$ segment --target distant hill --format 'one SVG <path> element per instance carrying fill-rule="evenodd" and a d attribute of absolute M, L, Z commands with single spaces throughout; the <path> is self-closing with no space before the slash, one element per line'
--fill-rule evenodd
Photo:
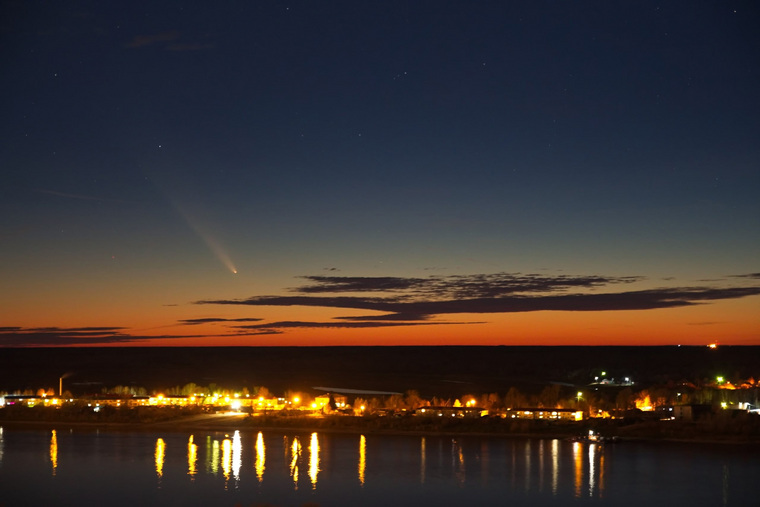
<path fill-rule="evenodd" d="M 760 347 L 723 346 L 715 350 L 704 347 L 510 347 L 456 346 L 412 347 L 301 347 L 147 348 L 0 348 L 0 392 L 51 387 L 57 390 L 59 378 L 65 374 L 64 387 L 76 394 L 99 392 L 103 386 L 132 385 L 159 390 L 192 382 L 204 386 L 211 383 L 230 388 L 265 386 L 278 395 L 288 389 L 305 390 L 318 386 L 401 392 L 415 388 L 424 396 L 458 396 L 468 393 L 504 392 L 512 385 L 528 392 L 538 392 L 548 383 L 557 382 L 580 386 L 588 384 L 601 370 L 617 378 L 627 376 L 643 384 L 673 380 L 701 380 L 721 375 L 727 378 L 760 378 Z"/>

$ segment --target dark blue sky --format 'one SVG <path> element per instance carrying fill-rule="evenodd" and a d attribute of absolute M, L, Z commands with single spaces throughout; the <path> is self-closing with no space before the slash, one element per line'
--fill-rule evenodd
<path fill-rule="evenodd" d="M 717 284 L 724 288 L 758 271 L 760 193 L 760 11 L 754 2 L 225 2 L 50 2 L 4 2 L 0 24 L 2 68 L 0 273 L 8 282 L 0 324 L 22 328 L 103 325 L 136 328 L 139 314 L 151 313 L 151 327 L 218 315 L 197 300 L 228 300 L 283 294 L 303 276 L 406 277 L 525 273 L 640 277 L 641 290 Z M 759 320 L 733 323 L 717 335 L 758 341 Z M 480 341 L 522 339 L 503 322 Z M 337 315 L 299 317 L 292 306 L 290 320 L 325 324 Z M 166 304 L 184 308 L 159 316 Z M 39 304 L 57 309 L 41 317 Z"/>

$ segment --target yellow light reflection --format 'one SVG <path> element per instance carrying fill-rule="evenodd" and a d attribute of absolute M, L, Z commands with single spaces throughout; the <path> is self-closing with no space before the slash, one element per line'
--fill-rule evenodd
<path fill-rule="evenodd" d="M 190 435 L 187 447 L 188 469 L 188 474 L 194 481 L 194 478 L 197 473 L 197 446 L 194 442 L 194 438 L 193 435 Z"/>
<path fill-rule="evenodd" d="M 290 464 L 290 474 L 293 479 L 294 485 L 294 489 L 298 490 L 298 476 L 299 472 L 298 465 L 298 460 L 301 453 L 301 446 L 298 437 L 294 437 L 291 448 L 291 456 L 292 456 Z"/>
<path fill-rule="evenodd" d="M 317 432 L 313 432 L 311 436 L 309 448 L 309 475 L 312 485 L 312 489 L 316 489 L 320 463 L 319 456 L 320 449 Z"/>
<path fill-rule="evenodd" d="M 423 485 L 425 481 L 426 461 L 426 441 L 425 437 L 421 437 L 421 446 L 420 450 L 421 456 L 421 460 L 420 481 Z"/>
<path fill-rule="evenodd" d="M 604 474 L 605 470 L 604 463 L 604 453 L 602 448 L 602 452 L 599 453 L 599 473 L 598 488 L 599 498 L 603 498 L 604 488 L 605 488 L 604 479 Z"/>
<path fill-rule="evenodd" d="M 361 435 L 360 438 L 359 452 L 358 471 L 358 475 L 359 481 L 362 487 L 364 486 L 365 482 L 366 458 L 366 439 L 364 435 Z"/>
<path fill-rule="evenodd" d="M 229 438 L 225 438 L 222 442 L 222 454 L 221 465 L 223 473 L 225 480 L 225 488 L 229 480 L 231 471 L 232 451 L 232 444 Z"/>
<path fill-rule="evenodd" d="M 455 439 L 452 439 L 452 455 L 453 467 L 455 471 L 455 475 L 460 486 L 464 484 L 465 478 L 465 472 L 463 451 L 461 447 Z"/>
<path fill-rule="evenodd" d="M 532 441 L 528 440 L 525 443 L 525 466 L 526 470 L 525 479 L 525 492 L 530 491 L 531 483 L 531 459 L 532 455 L 531 442 Z"/>
<path fill-rule="evenodd" d="M 539 440 L 539 448 L 538 452 L 539 462 L 538 468 L 539 472 L 539 486 L 538 488 L 539 492 L 543 492 L 544 482 L 544 456 L 545 452 L 544 445 L 544 440 Z"/>
<path fill-rule="evenodd" d="M 165 457 L 165 443 L 162 438 L 158 438 L 156 442 L 154 457 L 155 455 L 155 466 L 157 475 L 159 479 L 163 476 L 163 469 Z"/>
<path fill-rule="evenodd" d="M 240 434 L 237 429 L 234 433 L 232 441 L 232 468 L 234 477 L 236 482 L 240 480 L 240 470 L 242 466 L 242 444 Z"/>
<path fill-rule="evenodd" d="M 579 499 L 581 495 L 582 479 L 583 463 L 581 449 L 581 444 L 578 442 L 573 442 L 573 453 L 575 468 L 574 472 L 575 488 L 575 496 Z"/>
<path fill-rule="evenodd" d="M 57 435 L 56 430 L 52 430 L 50 445 L 50 459 L 52 467 L 52 475 L 55 476 L 57 471 L 58 461 L 58 448 Z"/>
<path fill-rule="evenodd" d="M 206 474 L 212 474 L 211 470 L 212 466 L 211 462 L 212 446 L 211 436 L 206 436 L 205 455 L 205 459 L 204 463 L 205 469 Z"/>
<path fill-rule="evenodd" d="M 265 455 L 265 446 L 262 432 L 259 432 L 257 438 L 255 448 L 256 452 L 255 469 L 256 475 L 259 481 L 262 482 L 265 469 L 265 464 L 266 460 Z"/>
<path fill-rule="evenodd" d="M 556 497 L 558 485 L 559 467 L 559 440 L 555 438 L 552 442 L 552 492 Z"/>
<path fill-rule="evenodd" d="M 597 447 L 595 443 L 590 443 L 588 450 L 589 476 L 589 489 L 588 493 L 589 497 L 593 497 L 595 486 L 596 488 L 595 479 L 595 462 Z"/>
<path fill-rule="evenodd" d="M 212 452 L 209 454 L 207 459 L 209 464 L 210 472 L 215 475 L 218 474 L 220 457 L 219 442 L 218 440 L 214 439 L 212 443 Z"/>

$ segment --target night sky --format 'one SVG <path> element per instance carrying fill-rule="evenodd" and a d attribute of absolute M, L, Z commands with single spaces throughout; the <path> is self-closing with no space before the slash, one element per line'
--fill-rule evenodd
<path fill-rule="evenodd" d="M 0 6 L 0 346 L 109 345 L 503 345 L 760 344 L 760 8 L 755 1 L 609 1 L 155 2 L 44 2 L 16 0 Z"/>

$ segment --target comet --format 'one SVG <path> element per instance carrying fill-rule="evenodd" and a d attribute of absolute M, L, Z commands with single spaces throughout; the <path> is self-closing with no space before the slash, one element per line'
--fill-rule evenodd
<path fill-rule="evenodd" d="M 237 268 L 226 251 L 221 244 L 206 228 L 201 225 L 200 221 L 191 216 L 188 212 L 175 201 L 172 201 L 173 206 L 192 229 L 203 241 L 219 261 L 233 274 L 238 274 Z"/>

